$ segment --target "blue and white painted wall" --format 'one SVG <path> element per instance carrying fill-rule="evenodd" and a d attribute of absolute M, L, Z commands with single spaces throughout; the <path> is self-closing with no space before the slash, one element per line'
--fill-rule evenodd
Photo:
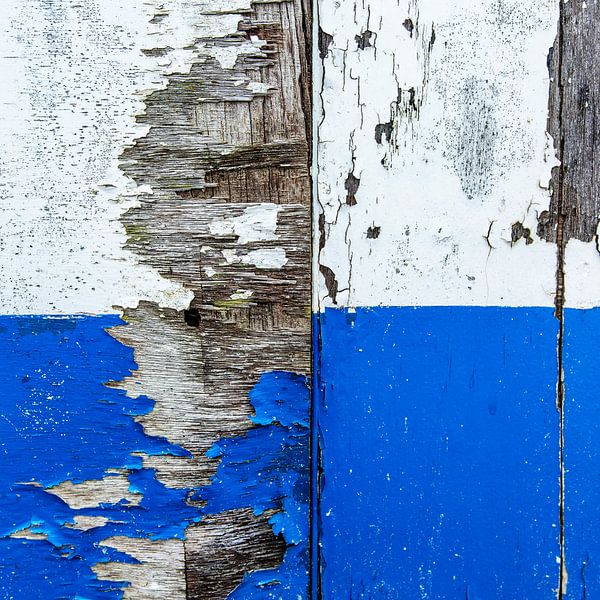
<path fill-rule="evenodd" d="M 315 353 L 315 452 L 318 446 L 319 496 L 315 526 L 320 543 L 313 556 L 319 575 L 314 587 L 325 598 L 502 599 L 590 598 L 599 593 L 599 546 L 583 523 L 595 523 L 600 515 L 594 434 L 598 419 L 592 398 L 596 384 L 596 324 L 600 299 L 600 257 L 595 243 L 570 239 L 562 249 L 536 234 L 550 208 L 552 168 L 557 167 L 560 143 L 548 134 L 550 76 L 549 55 L 560 26 L 559 2 L 476 1 L 319 2 L 320 54 L 316 59 L 318 141 L 317 210 L 322 219 L 315 223 Z M 565 296 L 557 301 L 557 263 L 566 280 Z"/>
<path fill-rule="evenodd" d="M 594 180 L 595 114 L 596 58 L 583 70 L 574 63 L 600 43 L 591 32 L 600 12 L 595 3 L 551 0 L 446 0 L 314 0 L 312 57 L 308 0 L 4 0 L 0 17 L 0 197 L 0 379 L 4 396 L 0 404 L 0 587 L 4 598 L 183 599 L 259 598 L 529 599 L 600 597 L 598 438 L 600 423 L 594 397 L 600 325 L 600 260 L 597 244 L 598 200 L 568 177 Z M 576 135 L 567 130 L 578 119 L 585 123 Z M 309 263 L 312 200 L 313 260 Z"/>

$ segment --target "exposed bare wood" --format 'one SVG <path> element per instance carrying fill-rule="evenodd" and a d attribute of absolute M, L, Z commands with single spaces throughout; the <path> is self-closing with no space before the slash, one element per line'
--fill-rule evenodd
<path fill-rule="evenodd" d="M 554 45 L 549 51 L 548 64 L 551 78 L 548 131 L 553 136 L 556 153 L 562 164 L 553 170 L 553 195 L 549 211 L 540 214 L 539 234 L 550 241 L 560 241 L 565 243 L 572 238 L 587 242 L 595 240 L 600 214 L 600 181 L 596 174 L 600 144 L 600 70 L 597 57 L 600 46 L 600 32 L 598 25 L 600 18 L 600 8 L 596 2 L 562 2 L 559 29 Z"/>
<path fill-rule="evenodd" d="M 136 600 L 140 598 L 151 600 L 161 600 L 167 598 L 171 600 L 186 600 L 185 571 L 185 559 L 184 542 L 180 540 L 164 540 L 158 541 L 134 539 L 127 537 L 115 537 L 102 542 L 104 546 L 115 548 L 128 554 L 138 560 L 138 564 L 109 563 L 97 565 L 94 569 L 99 577 L 103 579 L 118 581 L 127 581 L 131 584 L 125 589 L 124 600 Z"/>
<path fill-rule="evenodd" d="M 189 450 L 194 458 L 144 457 L 144 465 L 156 468 L 159 479 L 170 486 L 195 488 L 208 484 L 219 462 L 203 455 L 220 438 L 245 433 L 251 426 L 248 393 L 265 370 L 280 369 L 308 374 L 310 362 L 310 186 L 307 124 L 310 120 L 307 51 L 308 15 L 300 0 L 253 2 L 251 11 L 241 14 L 237 33 L 199 42 L 208 47 L 220 47 L 236 57 L 232 68 L 209 56 L 200 56 L 188 74 L 172 75 L 165 89 L 149 95 L 141 122 L 151 129 L 122 156 L 122 169 L 139 185 L 153 188 L 124 218 L 129 246 L 143 262 L 195 293 L 188 311 L 179 312 L 147 303 L 126 312 L 127 326 L 113 330 L 113 335 L 134 348 L 139 370 L 119 385 L 132 394 L 144 393 L 156 401 L 154 411 L 139 419 L 148 433 L 163 436 Z M 249 511 L 230 511 L 189 528 L 185 545 L 186 594 L 188 598 L 224 598 L 240 583 L 246 571 L 275 567 L 282 558 L 285 543 L 274 535 L 264 516 L 256 517 Z M 182 544 L 164 544 L 149 562 L 149 570 L 171 564 L 181 565 Z M 138 585 L 137 598 L 155 597 Z"/>
<path fill-rule="evenodd" d="M 598 228 L 600 217 L 600 181 L 597 171 L 600 126 L 598 122 L 600 107 L 600 70 L 597 57 L 600 46 L 600 33 L 597 26 L 600 15 L 600 8 L 596 2 L 561 2 L 556 39 L 548 55 L 548 66 L 550 77 L 548 130 L 553 139 L 558 164 L 552 171 L 550 207 L 539 215 L 538 235 L 557 245 L 555 312 L 559 325 L 557 356 L 558 360 L 557 385 L 557 407 L 560 417 L 560 545 L 561 549 L 558 599 L 566 597 L 573 563 L 580 569 L 585 597 L 585 563 L 580 567 L 581 553 L 589 553 L 588 540 L 573 543 L 570 539 L 576 519 L 571 515 L 579 492 L 572 493 L 573 481 L 567 483 L 567 474 L 571 469 L 573 450 L 577 442 L 571 442 L 574 409 L 566 404 L 567 392 L 565 373 L 569 374 L 568 337 L 574 333 L 565 329 L 565 307 L 571 302 L 571 295 L 576 296 L 583 280 L 586 294 L 593 295 L 591 283 L 586 276 L 590 271 L 590 266 L 599 259 L 588 251 L 586 260 L 575 269 L 573 257 L 584 248 L 579 242 L 594 242 L 598 251 Z"/>
<path fill-rule="evenodd" d="M 186 545 L 187 549 L 186 558 L 188 566 L 187 580 L 190 600 L 219 600 L 226 597 L 232 586 L 241 583 L 244 571 L 249 572 L 270 566 L 276 567 L 282 560 L 285 544 L 279 537 L 274 544 L 271 528 L 268 522 L 268 513 L 256 519 L 251 510 L 227 511 L 221 515 L 207 518 L 202 525 L 189 528 Z"/>

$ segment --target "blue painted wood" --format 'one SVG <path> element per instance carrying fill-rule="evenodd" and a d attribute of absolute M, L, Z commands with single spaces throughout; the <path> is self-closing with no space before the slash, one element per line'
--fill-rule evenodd
<path fill-rule="evenodd" d="M 276 568 L 247 573 L 240 586 L 228 596 L 228 600 L 279 600 L 285 598 L 295 600 L 307 597 L 309 584 L 309 550 L 308 546 L 309 510 L 309 386 L 306 376 L 283 371 L 264 373 L 249 395 L 255 412 L 252 420 L 256 426 L 243 436 L 223 439 L 212 447 L 207 456 L 222 458 L 211 484 L 200 491 L 196 498 L 204 503 L 203 512 L 211 514 L 247 507 L 252 508 L 256 515 L 268 510 L 275 511 L 270 520 L 274 534 L 283 538 L 287 547 L 281 564 Z"/>
<path fill-rule="evenodd" d="M 600 597 L 600 407 L 598 385 L 600 374 L 600 308 L 585 310 L 566 309 L 564 313 L 563 363 L 565 396 L 564 415 L 565 515 L 565 555 L 568 578 L 566 598 L 577 600 L 592 600 Z"/>
<path fill-rule="evenodd" d="M 148 435 L 134 417 L 151 411 L 155 402 L 146 396 L 132 397 L 104 383 L 121 380 L 137 368 L 132 349 L 115 340 L 105 329 L 124 324 L 118 315 L 49 317 L 41 316 L 0 316 L 0 387 L 2 391 L 0 419 L 0 597 L 19 599 L 84 598 L 90 600 L 120 600 L 128 583 L 98 580 L 92 568 L 96 563 L 113 562 L 136 563 L 135 558 L 100 543 L 114 536 L 159 540 L 184 538 L 186 527 L 208 515 L 249 507 L 257 514 L 272 510 L 271 523 L 274 535 L 284 538 L 287 548 L 280 567 L 248 574 L 230 598 L 306 598 L 308 583 L 308 446 L 309 388 L 306 376 L 284 371 L 265 372 L 250 393 L 254 426 L 246 435 L 221 439 L 206 454 L 221 460 L 210 485 L 192 489 L 173 489 L 161 483 L 153 469 L 145 468 L 140 454 L 190 456 L 189 452 L 163 438 Z M 124 500 L 88 508 L 72 508 L 46 488 L 68 480 L 78 483 L 114 475 L 116 470 L 127 470 L 130 490 L 139 496 L 139 505 Z M 106 524 L 83 531 L 70 527 L 77 516 L 101 516 L 107 520 Z M 42 539 L 15 539 L 12 534 L 28 528 Z"/>
<path fill-rule="evenodd" d="M 0 317 L 0 386 L 2 390 L 0 419 L 0 587 L 8 598 L 54 598 L 119 599 L 126 584 L 98 580 L 91 568 L 98 562 L 136 562 L 133 558 L 99 544 L 103 540 L 115 536 L 143 537 L 166 539 L 182 536 L 187 525 L 200 519 L 199 510 L 186 504 L 187 490 L 170 490 L 157 480 L 153 469 L 143 469 L 142 458 L 131 453 L 187 455 L 185 450 L 163 439 L 147 435 L 133 417 L 152 410 L 153 401 L 147 397 L 129 398 L 123 391 L 106 387 L 104 382 L 120 380 L 136 368 L 132 350 L 112 338 L 104 329 L 124 323 L 117 315 L 48 317 L 40 316 Z M 100 479 L 117 469 L 128 469 L 130 489 L 143 495 L 139 507 L 123 502 L 87 509 L 74 509 L 44 488 L 69 480 L 77 483 L 92 479 Z M 102 516 L 110 521 L 105 525 L 82 532 L 69 526 L 77 516 Z M 46 538 L 35 540 L 13 539 L 9 536 L 25 527 Z"/>
<path fill-rule="evenodd" d="M 350 310 L 327 309 L 319 318 L 320 365 L 317 416 L 322 454 L 322 477 L 318 513 L 321 547 L 319 568 L 324 599 L 393 599 L 546 600 L 555 597 L 559 574 L 559 417 L 556 407 L 557 341 L 558 323 L 550 309 L 453 307 L 381 308 Z"/>

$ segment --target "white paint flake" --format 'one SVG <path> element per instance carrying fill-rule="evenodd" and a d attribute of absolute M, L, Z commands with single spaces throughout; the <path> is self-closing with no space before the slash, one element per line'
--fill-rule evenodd
<path fill-rule="evenodd" d="M 255 242 L 277 240 L 278 238 L 276 232 L 278 215 L 281 209 L 280 205 L 268 203 L 262 203 L 247 207 L 241 215 L 227 219 L 213 222 L 210 226 L 210 234 L 216 236 L 229 236 L 233 235 L 237 236 L 237 243 L 244 244 Z"/>
<path fill-rule="evenodd" d="M 286 250 L 282 248 L 266 248 L 254 250 L 246 253 L 241 253 L 227 249 L 222 252 L 225 259 L 228 264 L 240 264 L 253 265 L 260 269 L 281 269 L 287 262 Z"/>
<path fill-rule="evenodd" d="M 599 249 L 594 242 L 588 243 L 575 239 L 570 239 L 566 246 L 564 260 L 565 282 L 565 306 L 573 308 L 588 308 L 600 306 L 600 286 Z"/>
<path fill-rule="evenodd" d="M 230 299 L 233 300 L 249 300 L 253 295 L 255 293 L 251 290 L 237 290 L 237 291 L 230 295 Z"/>

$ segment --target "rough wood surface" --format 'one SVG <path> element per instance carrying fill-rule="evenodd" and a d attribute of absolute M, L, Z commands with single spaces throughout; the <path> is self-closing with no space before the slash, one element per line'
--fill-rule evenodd
<path fill-rule="evenodd" d="M 0 380 L 8 395 L 0 413 L 0 452 L 16 464 L 0 476 L 2 531 L 0 538 L 0 586 L 10 597 L 113 597 L 217 600 L 236 593 L 303 594 L 308 586 L 308 376 L 310 368 L 310 236 L 311 14 L 308 0 L 6 0 L 0 15 L 0 71 L 6 84 L 0 90 L 0 196 L 4 208 L 0 223 L 0 342 L 3 353 Z"/>
<path fill-rule="evenodd" d="M 324 597 L 356 595 L 490 597 L 550 597 L 566 593 L 565 531 L 563 461 L 563 386 L 563 306 L 582 308 L 599 304 L 600 259 L 595 242 L 598 219 L 598 184 L 595 173 L 598 5 L 590 2 L 483 0 L 474 2 L 413 0 L 395 2 L 319 0 L 319 99 L 316 273 L 320 352 L 315 375 L 323 391 L 316 413 L 322 437 L 319 566 Z M 576 547 L 579 536 L 570 538 L 577 558 L 568 574 L 571 580 L 581 574 L 589 589 L 595 562 L 584 558 L 591 541 Z M 483 397 L 500 399 L 511 422 L 503 435 L 499 406 L 477 400 L 480 375 L 489 387 Z M 481 509 L 482 524 L 494 520 L 496 529 L 479 542 L 471 525 Z M 493 374 L 511 359 L 492 360 L 495 343 L 517 362 L 498 378 Z M 481 429 L 466 436 L 478 448 L 466 452 L 462 436 L 480 415 Z M 438 359 L 430 353 L 444 347 L 449 367 L 434 375 Z M 378 509 L 355 526 L 354 515 L 375 503 Z M 413 465 L 410 452 L 433 430 L 432 441 L 416 452 Z M 572 399 L 576 421 L 587 397 Z M 581 442 L 572 459 L 574 465 L 584 462 Z M 502 507 L 486 492 L 498 485 Z M 573 355 L 566 365 L 586 371 Z M 451 498 L 461 497 L 460 508 L 453 514 Z M 451 339 L 466 333 L 453 353 Z M 396 520 L 394 506 L 403 506 L 403 517 Z M 350 557 L 342 551 L 349 545 L 358 548 Z M 440 508 L 428 505 L 440 492 Z M 369 550 L 385 548 L 374 561 Z M 539 531 L 525 533 L 533 522 Z M 469 365 L 460 376 L 462 359 Z M 435 450 L 440 438 L 448 445 Z M 463 325 L 452 332 L 457 318 Z M 527 382 L 517 380 L 527 371 Z"/>
<path fill-rule="evenodd" d="M 558 597 L 593 597 L 600 592 L 600 570 L 594 558 L 598 547 L 595 537 L 588 535 L 600 518 L 597 509 L 600 492 L 594 472 L 597 459 L 597 410 L 589 395 L 598 367 L 594 348 L 598 327 L 597 311 L 573 311 L 566 307 L 597 306 L 598 265 L 600 261 L 598 238 L 598 226 L 600 218 L 600 179 L 597 168 L 598 163 L 600 66 L 598 61 L 600 8 L 596 2 L 560 2 L 557 36 L 547 58 L 550 77 L 548 130 L 552 138 L 559 163 L 552 171 L 550 207 L 539 215 L 538 234 L 557 245 L 555 313 L 560 325 L 558 340 L 557 406 L 560 414 L 560 473 L 561 568 Z"/>
<path fill-rule="evenodd" d="M 551 78 L 548 129 L 553 139 L 560 165 L 553 170 L 552 187 L 554 192 L 549 209 L 540 215 L 539 231 L 541 236 L 550 241 L 562 240 L 566 243 L 571 238 L 587 242 L 595 240 L 600 216 L 600 182 L 597 173 L 600 133 L 600 70 L 598 63 L 600 7 L 597 2 L 577 2 L 562 2 L 557 36 L 548 58 L 548 66 Z"/>
<path fill-rule="evenodd" d="M 230 66 L 200 53 L 189 73 L 171 76 L 166 87 L 146 98 L 146 112 L 138 120 L 151 129 L 123 154 L 121 166 L 139 186 L 150 186 L 153 191 L 123 217 L 130 250 L 164 277 L 192 290 L 194 298 L 186 311 L 164 310 L 148 302 L 126 312 L 127 326 L 114 332 L 118 338 L 134 348 L 139 368 L 123 386 L 132 393 L 145 393 L 156 401 L 155 409 L 141 420 L 147 433 L 163 436 L 191 451 L 193 458 L 154 457 L 146 459 L 168 486 L 198 488 L 209 483 L 219 461 L 203 456 L 213 443 L 224 437 L 243 434 L 251 427 L 248 394 L 262 373 L 276 369 L 308 374 L 310 350 L 310 259 L 310 189 L 307 121 L 310 113 L 307 49 L 308 13 L 299 0 L 252 3 L 250 9 L 241 13 L 237 32 L 201 41 L 231 54 Z M 264 516 L 254 517 L 251 511 L 230 511 L 189 528 L 184 548 L 187 598 L 217 599 L 226 597 L 241 581 L 245 572 L 274 567 L 281 561 L 284 543 L 274 535 Z M 139 587 L 135 598 L 146 597 Z"/>
<path fill-rule="evenodd" d="M 134 448 L 126 469 L 109 466 L 94 473 L 98 479 L 76 480 L 77 469 L 92 461 L 85 451 L 87 424 L 60 464 L 73 457 L 76 469 L 40 484 L 36 472 L 26 474 L 49 502 L 59 502 L 71 517 L 23 526 L 5 534 L 9 541 L 48 542 L 59 548 L 66 536 L 97 529 L 98 541 L 87 550 L 107 549 L 100 561 L 89 559 L 99 581 L 135 600 L 155 598 L 212 600 L 227 597 L 250 572 L 278 567 L 286 551 L 285 527 L 273 524 L 287 498 L 279 497 L 265 509 L 255 507 L 253 494 L 241 495 L 237 509 L 204 515 L 207 502 L 201 495 L 211 486 L 222 458 L 206 453 L 223 439 L 245 436 L 255 426 L 249 394 L 265 373 L 310 374 L 310 64 L 310 11 L 305 0 L 178 0 L 133 2 L 127 10 L 118 2 L 17 2 L 10 2 L 2 26 L 0 53 L 2 73 L 16 73 L 0 98 L 8 116 L 0 121 L 0 139 L 13 151 L 0 159 L 0 194 L 9 200 L 0 248 L 10 259 L 0 264 L 0 313 L 46 313 L 122 313 L 126 324 L 109 330 L 117 343 L 100 330 L 99 341 L 86 338 L 81 356 L 100 356 L 104 337 L 115 360 L 125 361 L 132 347 L 137 367 L 123 367 L 130 375 L 82 395 L 83 415 L 107 397 L 149 404 L 140 411 L 125 409 L 134 433 L 179 447 L 176 451 L 155 452 Z M 145 530 L 140 524 L 119 536 L 118 517 L 104 517 L 96 513 L 124 510 L 137 523 L 136 515 L 179 509 L 172 506 L 152 506 L 147 493 L 132 482 L 136 474 L 180 497 L 190 525 L 184 535 L 164 521 Z M 308 451 L 300 442 L 302 469 L 307 481 Z M 38 406 L 35 390 L 22 401 Z M 261 473 L 244 482 L 258 487 Z M 124 423 L 106 422 L 97 427 L 118 428 Z M 308 482 L 294 494 L 308 496 Z M 62 361 L 72 367 L 72 355 Z M 65 381 L 56 382 L 58 395 Z"/>
<path fill-rule="evenodd" d="M 271 514 L 267 513 L 258 518 L 253 515 L 251 509 L 246 510 L 229 511 L 220 515 L 206 518 L 202 526 L 189 530 L 186 542 L 186 559 L 189 565 L 187 579 L 189 600 L 220 600 L 227 597 L 233 587 L 241 582 L 244 573 L 277 566 L 282 560 L 286 544 L 279 537 L 274 542 L 272 530 L 268 520 Z"/>

